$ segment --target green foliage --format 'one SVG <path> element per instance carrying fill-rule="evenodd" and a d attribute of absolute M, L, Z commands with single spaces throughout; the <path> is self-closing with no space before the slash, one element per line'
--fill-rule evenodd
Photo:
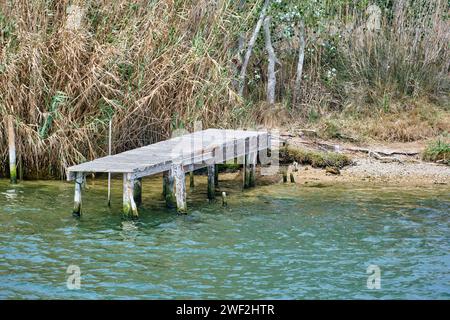
<path fill-rule="evenodd" d="M 450 165 L 450 145 L 449 141 L 450 135 L 448 135 L 447 139 L 440 138 L 436 140 L 429 143 L 422 156 L 424 160 L 429 161 L 437 162 L 438 161 L 448 165 Z"/>
<path fill-rule="evenodd" d="M 324 152 L 312 151 L 288 146 L 280 149 L 280 158 L 282 163 L 289 163 L 296 162 L 303 165 L 311 165 L 312 167 L 319 168 L 333 167 L 342 168 L 349 165 L 353 163 L 351 159 L 346 155 L 340 153 L 330 152 Z"/>
<path fill-rule="evenodd" d="M 40 129 L 39 130 L 39 135 L 41 139 L 45 139 L 47 136 L 50 129 L 51 129 L 52 123 L 55 117 L 58 117 L 58 110 L 57 110 L 60 105 L 66 102 L 68 98 L 66 94 L 64 92 L 58 91 L 57 91 L 55 95 L 52 97 L 50 105 L 48 109 L 47 115 L 45 119 L 44 123 Z"/>

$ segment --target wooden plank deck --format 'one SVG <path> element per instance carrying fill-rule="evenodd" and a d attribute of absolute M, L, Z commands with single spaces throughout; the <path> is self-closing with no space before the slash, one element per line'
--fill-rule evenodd
<path fill-rule="evenodd" d="M 254 169 L 258 152 L 268 149 L 270 145 L 270 136 L 267 132 L 238 130 L 208 129 L 173 138 L 143 147 L 113 155 L 100 158 L 67 168 L 67 180 L 76 180 L 75 197 L 75 208 L 80 208 L 74 211 L 81 211 L 81 191 L 79 187 L 84 180 L 85 174 L 94 172 L 119 173 L 124 174 L 124 211 L 131 209 L 137 215 L 132 195 L 135 182 L 146 176 L 157 174 L 163 172 L 169 175 L 169 183 L 174 184 L 178 208 L 182 207 L 180 211 L 185 211 L 185 190 L 184 173 L 208 166 L 208 171 L 212 171 L 215 164 L 222 163 L 238 158 L 244 159 L 244 173 L 248 171 L 249 166 Z"/>

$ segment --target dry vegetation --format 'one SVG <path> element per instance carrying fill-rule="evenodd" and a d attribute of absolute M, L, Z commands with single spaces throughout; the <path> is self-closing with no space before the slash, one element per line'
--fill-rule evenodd
<path fill-rule="evenodd" d="M 231 2 L 191 1 L 120 1 L 1 1 L 2 32 L 1 45 L 0 111 L 3 120 L 6 114 L 13 114 L 17 124 L 19 167 L 23 167 L 25 176 L 63 176 L 65 166 L 105 154 L 106 144 L 105 134 L 109 118 L 113 116 L 114 139 L 114 153 L 153 142 L 168 136 L 172 127 L 188 127 L 196 120 L 202 120 L 205 126 L 216 125 L 227 126 L 241 106 L 230 86 L 231 79 L 226 68 L 231 56 L 226 49 L 233 47 L 235 39 L 227 37 L 245 17 L 236 17 L 228 6 Z M 7 151 L 4 129 L 0 128 L 1 161 L 6 164 Z M 83 9 L 81 22 L 77 25 L 77 17 L 71 17 L 70 4 L 77 4 Z M 5 121 L 0 121 L 0 126 L 5 126 Z"/>
<path fill-rule="evenodd" d="M 237 94 L 237 81 L 244 49 L 258 19 L 263 1 L 163 0 L 126 0 L 108 1 L 72 0 L 49 1 L 1 0 L 0 5 L 0 159 L 5 174 L 7 159 L 6 115 L 12 115 L 16 121 L 18 169 L 26 177 L 63 177 L 66 166 L 106 154 L 107 145 L 106 133 L 109 119 L 113 121 L 114 153 L 160 140 L 168 136 L 173 129 L 182 127 L 191 129 L 195 121 L 201 120 L 204 126 L 228 127 L 263 124 L 267 126 L 310 126 L 323 128 L 326 135 L 351 135 L 378 139 L 408 141 L 435 136 L 449 130 L 449 93 L 450 33 L 447 2 L 426 0 L 373 1 L 381 8 L 378 26 L 368 28 L 368 22 L 375 16 L 367 10 L 369 2 L 348 0 L 330 1 L 309 0 L 273 1 L 269 13 L 273 18 L 272 29 L 273 44 L 280 63 L 276 65 L 276 104 L 265 103 L 267 59 L 262 35 L 258 38 L 250 61 L 243 97 Z M 305 24 L 306 49 L 301 88 L 296 104 L 292 102 L 299 46 L 297 25 L 301 19 Z M 299 19 L 288 23 L 292 30 L 284 37 L 288 22 L 280 19 L 293 11 L 297 10 Z"/>

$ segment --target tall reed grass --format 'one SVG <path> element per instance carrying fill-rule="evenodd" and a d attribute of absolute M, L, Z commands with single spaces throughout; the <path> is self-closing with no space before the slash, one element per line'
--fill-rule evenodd
<path fill-rule="evenodd" d="M 95 1 L 2 1 L 0 5 L 1 40 L 0 67 L 0 160 L 5 165 L 7 156 L 7 139 L 5 135 L 5 115 L 13 114 L 16 122 L 19 166 L 27 177 L 64 176 L 64 168 L 69 165 L 104 155 L 107 149 L 106 129 L 111 116 L 113 123 L 113 153 L 155 142 L 168 136 L 172 128 L 189 127 L 197 120 L 202 120 L 205 126 L 231 126 L 235 114 L 241 112 L 242 103 L 231 88 L 232 75 L 227 68 L 233 54 L 231 50 L 235 45 L 235 39 L 231 36 L 246 17 L 236 15 L 231 1 L 145 1 L 141 0 Z"/>
<path fill-rule="evenodd" d="M 370 113 L 375 108 L 389 109 L 394 100 L 426 98 L 448 106 L 450 49 L 450 28 L 447 2 L 426 0 L 375 1 L 381 9 L 379 28 L 367 25 L 372 13 L 367 13 L 368 1 L 290 0 L 287 4 L 324 8 L 320 18 L 305 26 L 307 47 L 299 105 L 292 105 L 292 98 L 298 50 L 298 33 L 287 39 L 278 36 L 282 25 L 273 25 L 274 46 L 278 56 L 276 102 L 283 107 L 272 113 L 265 99 L 267 56 L 262 35 L 258 38 L 249 66 L 245 93 L 243 97 L 238 96 L 236 86 L 242 53 L 258 18 L 263 1 L 201 0 L 118 0 L 114 1 L 74 0 L 45 1 L 3 0 L 0 4 L 0 158 L 4 174 L 7 161 L 6 115 L 13 115 L 16 123 L 19 172 L 30 178 L 63 177 L 65 166 L 105 155 L 107 150 L 107 123 L 113 118 L 113 152 L 118 152 L 157 141 L 169 136 L 172 129 L 182 127 L 190 129 L 195 121 L 200 120 L 204 126 L 228 127 L 264 123 L 264 116 L 272 119 L 282 117 L 283 122 L 308 121 L 324 116 L 327 112 L 353 109 Z"/>

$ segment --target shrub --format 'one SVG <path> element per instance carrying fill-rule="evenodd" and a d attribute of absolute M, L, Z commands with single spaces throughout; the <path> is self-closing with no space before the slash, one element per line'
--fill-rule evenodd
<path fill-rule="evenodd" d="M 280 149 L 280 159 L 282 163 L 289 163 L 296 162 L 303 165 L 311 165 L 312 167 L 319 168 L 333 167 L 342 168 L 348 165 L 354 164 L 353 162 L 347 155 L 339 153 L 333 152 L 324 152 L 312 151 L 288 146 Z"/>
<path fill-rule="evenodd" d="M 448 165 L 450 165 L 450 143 L 445 141 L 441 138 L 438 139 L 429 143 L 427 147 L 424 151 L 422 156 L 423 160 L 436 162 L 438 161 Z"/>

